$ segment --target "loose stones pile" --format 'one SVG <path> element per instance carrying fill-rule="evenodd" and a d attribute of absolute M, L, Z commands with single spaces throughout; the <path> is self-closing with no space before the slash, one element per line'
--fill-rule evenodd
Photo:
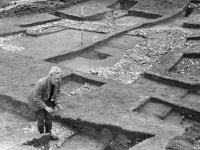
<path fill-rule="evenodd" d="M 38 34 L 44 33 L 53 32 L 59 31 L 63 29 L 63 30 L 66 29 L 65 27 L 53 25 L 49 27 L 50 26 L 40 25 L 40 27 L 38 27 L 30 29 L 27 30 L 27 33 Z"/>
<path fill-rule="evenodd" d="M 188 74 L 192 74 L 196 70 L 200 68 L 200 58 L 196 57 L 198 58 L 188 58 L 184 57 L 172 70 L 173 72 L 184 75 Z M 188 41 L 183 44 L 183 48 L 199 49 L 200 47 L 199 41 L 197 40 L 192 40 Z"/>
<path fill-rule="evenodd" d="M 65 6 L 61 3 L 56 2 L 56 3 L 48 1 L 34 2 L 23 1 L 21 2 L 10 3 L 10 5 L 4 8 L 0 9 L 0 17 L 10 16 L 19 15 L 29 14 L 33 13 L 44 12 L 56 10 L 57 8 L 61 8 Z"/>
<path fill-rule="evenodd" d="M 184 58 L 177 64 L 179 65 L 177 65 L 173 68 L 173 72 L 184 75 L 193 73 L 194 71 L 195 73 L 195 70 L 200 68 L 200 58 Z"/>
<path fill-rule="evenodd" d="M 61 147 L 68 138 L 74 134 L 75 134 L 75 131 L 71 130 L 68 128 L 64 127 L 59 124 L 55 123 L 56 124 L 53 124 L 52 132 L 53 134 L 58 136 L 59 138 L 59 140 L 55 143 L 50 143 L 49 148 L 49 150 L 55 150 Z M 29 123 L 23 128 L 18 131 L 19 132 L 23 134 L 37 133 L 39 134 L 37 127 L 37 122 L 31 122 Z"/>
<path fill-rule="evenodd" d="M 84 95 L 85 94 L 91 91 L 96 89 L 96 86 L 86 83 L 79 88 L 74 91 L 70 92 L 69 95 L 70 96 Z"/>
<path fill-rule="evenodd" d="M 25 49 L 24 47 L 21 47 L 13 45 L 8 44 L 7 41 L 16 39 L 21 38 L 25 36 L 24 34 L 20 33 L 21 34 L 17 34 L 9 36 L 4 37 L 0 37 L 0 48 L 1 48 L 8 51 L 15 52 L 16 53 L 21 51 Z"/>
<path fill-rule="evenodd" d="M 199 40 L 188 40 L 190 41 L 186 41 L 183 45 L 183 48 L 187 48 L 196 49 L 200 49 L 200 44 Z"/>
<path fill-rule="evenodd" d="M 39 25 L 34 27 L 27 28 L 27 31 L 33 33 L 38 32 L 42 33 L 47 31 L 46 30 L 49 28 L 53 28 L 56 29 L 56 27 L 62 27 L 70 29 L 75 29 L 80 30 L 91 31 L 105 33 L 113 32 L 119 30 L 120 30 L 127 27 L 127 26 L 120 25 L 109 23 L 96 22 L 88 21 L 83 21 L 85 22 L 72 20 L 64 19 L 66 20 L 56 21 L 58 22 L 48 23 L 43 25 Z"/>
<path fill-rule="evenodd" d="M 183 40 L 187 34 L 177 29 L 166 29 L 158 30 L 140 29 L 136 29 L 138 30 L 133 30 L 130 34 L 137 36 L 147 37 L 145 41 L 139 44 L 137 44 L 135 48 L 127 50 L 126 52 L 120 60 L 114 66 L 110 67 L 102 67 L 91 70 L 90 69 L 90 73 L 96 75 L 101 76 L 106 78 L 110 78 L 116 80 L 121 80 L 122 83 L 126 84 L 130 84 L 134 82 L 140 75 L 144 73 L 144 71 L 151 67 L 156 61 L 158 61 L 165 55 L 177 44 Z"/>

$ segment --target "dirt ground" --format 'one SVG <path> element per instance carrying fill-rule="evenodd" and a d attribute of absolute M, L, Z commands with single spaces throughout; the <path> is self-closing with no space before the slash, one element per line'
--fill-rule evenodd
<path fill-rule="evenodd" d="M 112 150 L 182 150 L 184 146 L 189 149 L 193 150 L 194 142 L 198 143 L 199 135 L 189 137 L 197 128 L 193 128 L 194 124 L 198 125 L 200 120 L 198 119 L 200 103 L 198 90 L 190 90 L 199 86 L 199 79 L 197 75 L 192 77 L 187 74 L 180 75 L 169 71 L 169 64 L 173 65 L 177 65 L 177 59 L 184 54 L 183 51 L 177 51 L 176 47 L 182 48 L 188 42 L 186 36 L 196 34 L 196 36 L 199 29 L 183 28 L 182 24 L 198 14 L 196 10 L 190 17 L 184 17 L 184 11 L 190 1 L 174 1 L 175 5 L 171 6 L 172 1 L 166 1 L 171 4 L 162 8 L 160 1 L 151 1 L 149 3 L 158 5 L 158 12 L 169 17 L 167 22 L 156 25 L 156 22 L 163 18 L 153 19 L 142 17 L 125 15 L 118 18 L 107 19 L 105 15 L 102 20 L 96 21 L 84 22 L 71 20 L 63 21 L 67 18 L 62 18 L 54 13 L 42 13 L 35 14 L 1 18 L 0 26 L 3 30 L 0 31 L 0 68 L 1 72 L 0 79 L 0 94 L 2 103 L 0 113 L 0 130 L 2 131 L 0 145 L 4 150 L 31 149 L 45 149 L 41 146 L 29 146 L 22 144 L 34 139 L 38 140 L 46 139 L 37 133 L 35 118 L 34 114 L 30 110 L 27 105 L 27 98 L 28 94 L 39 78 L 47 75 L 48 71 L 52 65 L 58 65 L 63 69 L 64 73 L 61 100 L 63 111 L 59 113 L 55 119 L 53 132 L 62 137 L 66 136 L 64 142 L 60 140 L 61 147 L 51 147 L 55 149 Z M 96 1 L 92 0 L 86 3 L 98 8 L 106 7 L 117 2 L 115 1 Z M 199 38 L 194 44 L 190 43 L 187 53 L 196 45 L 195 59 L 199 57 L 198 43 Z M 86 134 L 72 132 L 70 125 L 75 126 Z M 33 27 L 31 31 L 39 36 L 34 37 L 25 33 L 29 27 Z M 144 12 L 148 8 L 139 1 L 135 8 L 141 9 L 145 6 Z M 76 11 L 80 4 L 76 6 L 70 6 L 70 10 Z M 153 27 L 142 28 L 140 27 L 149 23 Z M 183 14 L 171 21 L 172 16 L 176 16 L 178 13 Z M 50 142 L 50 145 L 59 145 L 59 143 L 54 142 Z M 171 16 L 166 12 L 173 9 Z M 155 9 L 148 6 L 150 12 Z M 4 6 L 4 1 L 1 1 L 0 6 Z M 200 63 L 197 62 L 196 68 L 198 68 Z M 91 14 L 97 13 L 94 9 Z M 56 32 L 61 27 L 64 29 Z M 76 16 L 76 12 L 71 14 Z M 24 27 L 19 25 L 23 23 Z M 194 68 L 191 64 L 189 67 Z M 51 28 L 51 32 L 47 31 Z"/>

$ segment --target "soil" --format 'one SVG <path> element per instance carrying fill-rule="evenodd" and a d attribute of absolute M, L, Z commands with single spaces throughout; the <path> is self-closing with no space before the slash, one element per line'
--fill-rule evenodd
<path fill-rule="evenodd" d="M 50 145 L 61 145 L 54 149 L 81 149 L 85 150 L 90 149 L 99 150 L 164 150 L 167 148 L 174 150 L 178 146 L 180 150 L 184 146 L 188 148 L 192 147 L 195 140 L 193 134 L 195 130 L 199 132 L 199 128 L 194 128 L 192 124 L 199 123 L 198 117 L 200 112 L 199 94 L 193 92 L 179 84 L 173 85 L 169 84 L 169 77 L 175 76 L 174 82 L 179 80 L 179 75 L 173 75 L 167 70 L 162 70 L 168 67 L 169 63 L 176 63 L 175 58 L 179 52 L 176 47 L 183 48 L 182 44 L 186 39 L 186 34 L 195 33 L 196 29 L 188 29 L 182 28 L 181 24 L 191 18 L 181 17 L 167 23 L 158 25 L 153 22 L 159 20 L 132 16 L 121 16 L 113 21 L 116 24 L 126 24 L 128 28 L 121 28 L 112 32 L 102 33 L 98 33 L 89 29 L 85 31 L 65 28 L 67 29 L 57 32 L 53 32 L 36 37 L 26 35 L 26 28 L 19 26 L 20 21 L 26 25 L 35 25 L 40 24 L 45 25 L 47 21 L 52 23 L 52 16 L 61 19 L 53 14 L 35 14 L 19 17 L 1 18 L 1 26 L 7 30 L 2 31 L 0 39 L 0 68 L 1 72 L 0 79 L 0 98 L 2 109 L 0 113 L 1 128 L 2 132 L 0 143 L 1 147 L 6 150 L 11 149 L 38 149 L 40 148 L 21 144 L 30 141 L 48 140 L 48 135 L 39 135 L 36 130 L 36 126 L 35 117 L 27 105 L 27 95 L 34 86 L 36 81 L 40 78 L 47 75 L 48 71 L 52 65 L 58 65 L 63 69 L 64 79 L 69 80 L 63 84 L 60 100 L 64 110 L 55 113 L 55 119 L 53 132 L 61 136 L 62 134 L 62 140 L 55 142 L 50 142 Z M 165 6 L 161 5 L 161 1 L 153 1 L 148 1 L 138 2 L 136 6 L 142 9 L 148 4 L 148 10 L 157 12 L 165 16 L 171 10 L 178 12 L 183 10 L 189 1 L 166 1 Z M 97 76 L 88 72 L 98 67 L 110 67 L 104 76 Z M 192 122 L 183 122 L 182 113 L 170 109 L 174 107 L 187 112 L 187 116 L 191 116 Z M 97 1 L 92 1 L 91 4 L 99 8 L 109 6 L 116 1 L 103 0 L 98 2 L 102 5 L 95 5 Z M 152 66 L 155 71 L 154 80 L 143 76 Z M 111 56 L 106 58 L 97 60 L 93 52 L 105 54 Z M 22 127 L 27 127 L 28 124 L 29 131 L 35 130 L 24 134 L 15 132 Z M 192 86 L 192 82 L 187 82 L 191 77 L 184 73 L 184 78 L 189 79 L 181 82 Z M 151 28 L 139 28 L 146 23 L 153 25 L 155 26 Z M 132 75 L 138 76 L 129 82 L 122 82 L 127 78 L 132 78 Z M 149 103 L 152 98 L 158 99 L 159 104 Z M 140 111 L 132 111 L 142 107 L 145 103 L 149 104 Z M 84 88 L 88 89 L 91 85 L 96 87 L 83 93 Z M 80 129 L 90 136 L 79 134 Z M 46 60 L 50 59 L 58 59 L 53 63 Z M 83 33 L 83 45 L 81 45 L 81 36 Z M 194 76 L 193 80 L 198 81 L 198 76 Z M 161 75 L 163 80 L 159 80 L 158 73 Z M 102 23 L 107 18 L 104 18 L 98 22 Z M 138 18 L 135 25 L 133 18 Z M 71 78 L 76 75 L 81 78 Z M 114 73 L 118 77 L 112 78 Z M 68 94 L 72 92 L 80 94 Z M 165 120 L 159 119 L 164 116 Z M 95 9 L 91 12 L 95 14 Z M 93 21 L 90 26 L 94 26 Z M 171 107 L 166 106 L 166 102 Z"/>

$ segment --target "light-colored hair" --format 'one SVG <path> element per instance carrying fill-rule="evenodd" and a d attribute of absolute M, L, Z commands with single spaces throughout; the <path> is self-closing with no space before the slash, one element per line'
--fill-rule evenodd
<path fill-rule="evenodd" d="M 49 76 L 58 75 L 61 77 L 63 76 L 63 73 L 61 69 L 57 66 L 52 66 L 49 72 Z"/>

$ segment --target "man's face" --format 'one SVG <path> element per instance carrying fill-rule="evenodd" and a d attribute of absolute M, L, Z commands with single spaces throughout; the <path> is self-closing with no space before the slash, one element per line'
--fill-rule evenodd
<path fill-rule="evenodd" d="M 57 85 L 58 85 L 59 81 L 60 83 L 62 79 L 60 74 L 54 74 L 51 76 L 51 80 L 52 84 Z"/>

